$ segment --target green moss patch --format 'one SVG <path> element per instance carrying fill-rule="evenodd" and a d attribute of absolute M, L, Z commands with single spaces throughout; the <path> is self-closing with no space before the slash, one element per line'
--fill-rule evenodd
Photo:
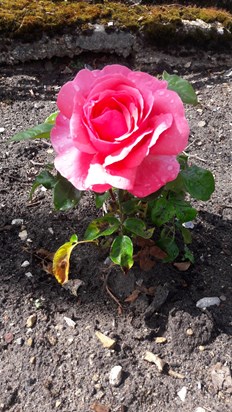
<path fill-rule="evenodd" d="M 149 34 L 158 30 L 164 32 L 168 35 L 175 29 L 182 24 L 182 19 L 191 20 L 200 19 L 208 23 L 219 22 L 228 29 L 232 29 L 232 15 L 228 12 L 218 10 L 211 8 L 204 8 L 177 6 L 130 6 L 120 3 L 106 2 L 103 4 L 91 4 L 84 2 L 71 1 L 31 0 L 2 0 L 0 4 L 0 34 L 8 37 L 24 39 L 28 40 L 40 37 L 43 32 L 52 35 L 73 31 L 71 30 L 77 27 L 83 30 L 89 29 L 89 23 L 107 24 L 110 20 L 114 23 L 114 27 L 119 27 L 125 30 L 128 29 L 134 31 L 143 30 Z"/>

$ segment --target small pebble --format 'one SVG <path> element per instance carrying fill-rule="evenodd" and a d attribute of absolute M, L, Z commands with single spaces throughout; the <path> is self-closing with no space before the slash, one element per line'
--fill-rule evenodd
<path fill-rule="evenodd" d="M 206 124 L 207 123 L 203 120 L 198 122 L 198 127 L 204 127 Z"/>
<path fill-rule="evenodd" d="M 226 302 L 226 296 L 225 295 L 221 295 L 220 298 L 220 300 L 224 302 L 225 300 Z"/>
<path fill-rule="evenodd" d="M 5 129 L 6 128 L 0 127 L 0 133 L 3 133 Z"/>
<path fill-rule="evenodd" d="M 16 339 L 15 342 L 17 345 L 22 346 L 24 342 L 24 339 L 21 337 L 20 337 Z"/>
<path fill-rule="evenodd" d="M 197 407 L 194 411 L 195 412 L 206 412 L 206 410 L 205 409 L 201 407 Z"/>
<path fill-rule="evenodd" d="M 56 400 L 55 407 L 58 408 L 61 404 L 62 402 L 60 400 Z"/>
<path fill-rule="evenodd" d="M 4 335 L 4 339 L 7 344 L 11 343 L 13 340 L 13 334 L 10 332 L 8 332 Z"/>
<path fill-rule="evenodd" d="M 123 372 L 122 367 L 119 365 L 117 365 L 112 368 L 110 372 L 109 379 L 110 384 L 115 387 L 119 386 L 122 380 L 122 376 Z"/>
<path fill-rule="evenodd" d="M 178 391 L 177 395 L 178 395 L 182 402 L 184 402 L 186 398 L 187 392 L 187 387 L 185 386 L 183 387 L 182 388 L 182 389 Z"/>
<path fill-rule="evenodd" d="M 21 264 L 21 267 L 25 268 L 30 265 L 30 262 L 26 260 Z"/>
<path fill-rule="evenodd" d="M 11 223 L 11 225 L 20 226 L 23 224 L 23 219 L 13 219 Z"/>
<path fill-rule="evenodd" d="M 34 356 L 30 358 L 30 362 L 31 364 L 35 364 L 36 360 L 36 357 Z"/>
<path fill-rule="evenodd" d="M 26 272 L 25 275 L 27 278 L 32 278 L 33 276 L 31 272 Z"/>
<path fill-rule="evenodd" d="M 33 338 L 30 337 L 29 339 L 28 337 L 27 344 L 30 348 L 31 347 L 33 346 L 34 342 Z"/>
<path fill-rule="evenodd" d="M 194 227 L 194 223 L 191 221 L 189 221 L 184 223 L 181 225 L 187 229 L 193 229 Z"/>
<path fill-rule="evenodd" d="M 23 231 L 19 232 L 19 235 L 18 235 L 22 241 L 25 241 L 27 238 L 27 231 L 25 230 L 21 230 Z"/>
<path fill-rule="evenodd" d="M 190 328 L 189 327 L 186 331 L 186 333 L 188 336 L 192 336 L 193 334 L 193 330 Z"/>
<path fill-rule="evenodd" d="M 165 337 L 156 337 L 155 340 L 156 343 L 161 344 L 166 343 L 167 342 L 167 338 Z"/>
<path fill-rule="evenodd" d="M 196 306 L 197 307 L 203 309 L 212 306 L 216 305 L 219 306 L 220 304 L 220 299 L 217 297 L 205 297 L 197 301 Z"/>
<path fill-rule="evenodd" d="M 33 314 L 29 316 L 26 322 L 27 329 L 28 328 L 32 328 L 35 324 L 37 320 L 37 315 L 35 314 Z"/>
<path fill-rule="evenodd" d="M 64 321 L 68 324 L 67 325 L 73 328 L 75 328 L 76 324 L 76 322 L 72 320 L 72 319 L 68 317 L 64 317 Z"/>
<path fill-rule="evenodd" d="M 49 226 L 48 231 L 49 233 L 53 235 L 54 234 L 54 230 L 50 227 Z"/>
<path fill-rule="evenodd" d="M 200 344 L 199 349 L 202 353 L 205 349 L 206 348 L 202 345 L 201 346 Z"/>
<path fill-rule="evenodd" d="M 57 337 L 53 335 L 49 335 L 48 334 L 47 339 L 49 342 L 51 346 L 55 346 L 57 343 Z"/>

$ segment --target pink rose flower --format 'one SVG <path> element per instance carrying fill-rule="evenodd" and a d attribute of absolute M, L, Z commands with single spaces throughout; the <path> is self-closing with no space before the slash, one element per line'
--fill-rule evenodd
<path fill-rule="evenodd" d="M 183 104 L 177 93 L 167 89 L 167 82 L 159 80 L 149 74 L 133 71 L 121 65 L 110 65 L 101 70 L 90 71 L 86 69 L 80 71 L 73 81 L 66 83 L 60 90 L 57 103 L 60 112 L 57 117 L 55 125 L 51 133 L 52 144 L 57 154 L 55 161 L 55 168 L 79 190 L 91 190 L 101 193 L 113 187 L 123 189 L 138 197 L 144 197 L 156 191 L 168 182 L 174 180 L 179 172 L 179 164 L 175 157 L 186 148 L 189 132 L 189 127 L 185 116 Z"/>

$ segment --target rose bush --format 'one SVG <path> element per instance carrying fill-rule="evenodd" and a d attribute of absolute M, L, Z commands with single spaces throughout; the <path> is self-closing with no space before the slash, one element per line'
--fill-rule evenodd
<path fill-rule="evenodd" d="M 101 70 L 92 70 L 84 69 L 79 72 L 73 81 L 66 83 L 60 90 L 57 103 L 59 110 L 55 125 L 51 133 L 52 144 L 57 154 L 55 161 L 55 168 L 79 190 L 92 190 L 99 193 L 104 192 L 112 187 L 126 190 L 138 197 L 144 197 L 154 192 L 177 177 L 180 167 L 175 157 L 186 148 L 189 134 L 189 128 L 185 115 L 183 103 L 177 93 L 167 89 L 168 83 L 143 72 L 135 72 L 121 65 L 110 65 Z"/>

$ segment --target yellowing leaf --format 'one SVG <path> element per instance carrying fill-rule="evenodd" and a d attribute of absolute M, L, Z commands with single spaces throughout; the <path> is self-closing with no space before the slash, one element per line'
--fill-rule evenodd
<path fill-rule="evenodd" d="M 72 236 L 69 242 L 67 242 L 60 247 L 55 253 L 53 260 L 53 273 L 58 282 L 62 284 L 66 283 L 68 281 L 69 269 L 70 264 L 69 263 L 71 253 L 73 249 L 78 243 L 77 237 L 73 236 Z"/>

